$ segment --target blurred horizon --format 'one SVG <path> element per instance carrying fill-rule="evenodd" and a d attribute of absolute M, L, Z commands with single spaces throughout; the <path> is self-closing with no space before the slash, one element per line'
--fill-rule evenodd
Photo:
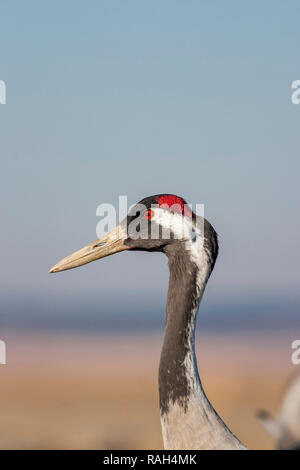
<path fill-rule="evenodd" d="M 165 325 L 165 299 L 161 299 L 161 302 L 145 299 L 145 305 L 141 301 L 136 302 L 134 296 L 131 297 L 130 302 L 122 303 L 122 297 L 118 298 L 112 294 L 112 301 L 101 304 L 101 295 L 94 295 L 90 298 L 86 293 L 82 292 L 79 304 L 77 298 L 72 297 L 72 293 L 62 294 L 48 302 L 43 301 L 43 296 L 35 297 L 28 295 L 0 295 L 1 310 L 0 314 L 1 332 L 12 329 L 37 331 L 41 330 L 60 331 L 104 332 L 114 331 L 118 332 L 159 331 L 163 330 Z M 199 311 L 197 322 L 197 329 L 201 331 L 230 331 L 234 332 L 243 331 L 267 330 L 274 331 L 279 330 L 300 329 L 299 298 L 256 298 L 234 302 L 227 298 L 225 303 L 214 302 L 212 298 L 207 300 L 204 295 Z"/>

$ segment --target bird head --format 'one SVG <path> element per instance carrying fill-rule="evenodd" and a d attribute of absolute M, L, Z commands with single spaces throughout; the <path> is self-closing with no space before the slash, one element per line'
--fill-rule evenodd
<path fill-rule="evenodd" d="M 212 259 L 214 263 L 218 249 L 216 233 L 210 224 L 203 218 L 195 215 L 182 197 L 168 194 L 161 194 L 145 198 L 131 208 L 123 221 L 114 229 L 102 237 L 58 262 L 50 271 L 52 273 L 71 269 L 125 250 L 160 251 L 169 256 L 181 250 L 193 256 L 206 248 L 213 254 Z"/>

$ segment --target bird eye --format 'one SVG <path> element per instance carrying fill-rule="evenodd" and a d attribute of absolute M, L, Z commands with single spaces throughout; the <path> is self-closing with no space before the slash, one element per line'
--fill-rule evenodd
<path fill-rule="evenodd" d="M 150 210 L 148 210 L 144 212 L 144 217 L 149 220 L 152 218 L 153 214 L 154 213 Z"/>

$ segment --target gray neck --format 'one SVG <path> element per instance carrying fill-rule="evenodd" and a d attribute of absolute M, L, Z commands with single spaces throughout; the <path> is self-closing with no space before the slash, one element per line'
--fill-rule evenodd
<path fill-rule="evenodd" d="M 244 448 L 232 434 L 219 417 L 208 400 L 202 387 L 198 372 L 194 343 L 196 319 L 198 309 L 212 266 L 208 258 L 204 255 L 200 266 L 193 261 L 188 252 L 180 251 L 169 256 L 170 279 L 168 293 L 166 327 L 159 369 L 159 381 L 160 411 L 164 444 L 166 449 L 229 449 Z"/>
<path fill-rule="evenodd" d="M 190 261 L 189 256 L 179 252 L 176 257 L 169 257 L 170 276 L 167 303 L 166 329 L 160 361 L 159 376 L 160 409 L 162 415 L 168 412 L 170 404 L 179 403 L 185 410 L 186 408 L 191 386 L 191 381 L 200 383 L 199 378 L 194 348 L 194 335 L 197 312 L 202 294 L 197 287 L 197 276 L 198 270 L 196 265 Z M 188 371 L 186 362 L 189 357 L 191 361 L 192 369 Z"/>

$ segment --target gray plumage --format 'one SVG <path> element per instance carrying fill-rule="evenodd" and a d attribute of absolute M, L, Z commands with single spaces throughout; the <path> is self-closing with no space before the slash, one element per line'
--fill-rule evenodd
<path fill-rule="evenodd" d="M 177 196 L 164 194 L 145 198 L 132 208 L 127 216 L 118 227 L 94 242 L 60 261 L 49 272 L 56 272 L 71 269 L 124 250 L 157 251 L 164 253 L 168 257 L 170 276 L 167 304 L 166 327 L 159 369 L 159 384 L 160 408 L 162 431 L 165 448 L 177 450 L 192 449 L 223 449 L 240 450 L 246 448 L 231 432 L 218 415 L 205 395 L 199 376 L 195 351 L 195 327 L 198 308 L 208 280 L 214 266 L 218 253 L 218 243 L 216 233 L 208 221 L 201 217 L 196 217 L 189 208 L 186 213 L 185 201 Z"/>

